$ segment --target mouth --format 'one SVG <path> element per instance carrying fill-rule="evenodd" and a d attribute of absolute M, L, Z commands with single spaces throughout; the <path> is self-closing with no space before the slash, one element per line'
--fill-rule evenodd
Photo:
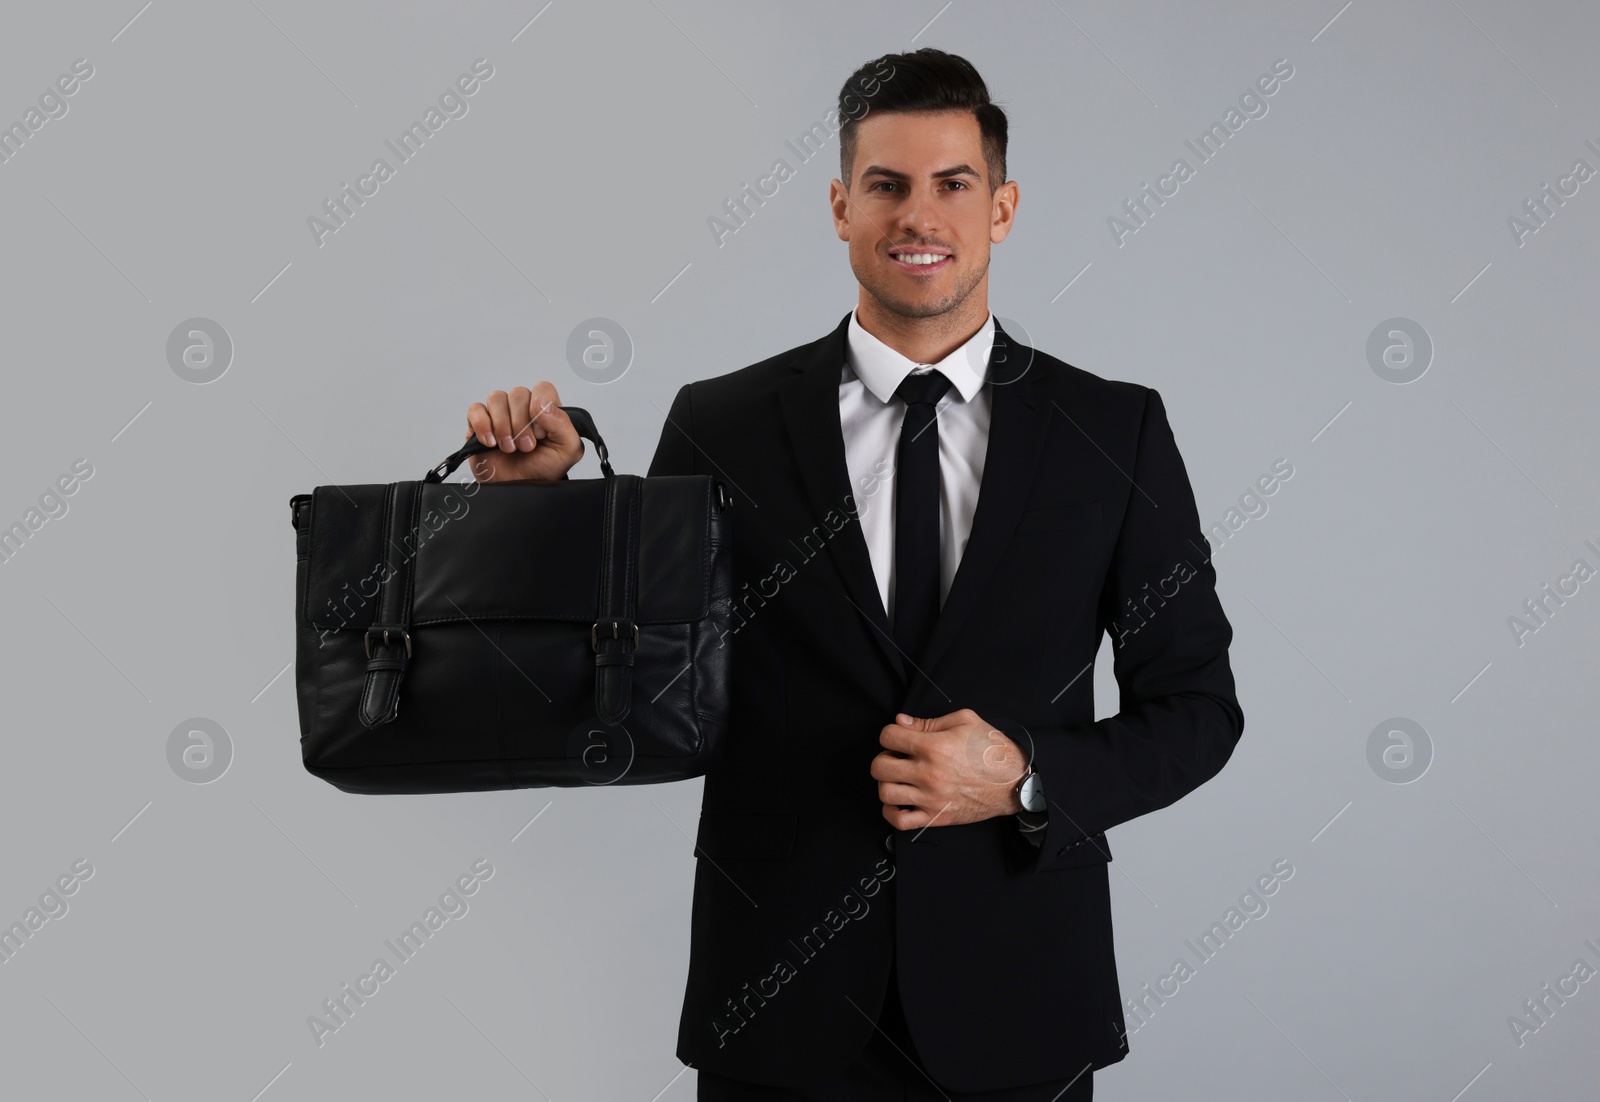
<path fill-rule="evenodd" d="M 953 264 L 953 255 L 946 250 L 938 249 L 918 250 L 908 249 L 897 249 L 889 253 L 889 259 L 896 268 L 917 275 L 927 275 L 941 271 Z"/>

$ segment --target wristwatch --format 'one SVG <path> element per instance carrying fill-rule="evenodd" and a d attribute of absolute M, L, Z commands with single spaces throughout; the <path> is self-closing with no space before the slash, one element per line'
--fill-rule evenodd
<path fill-rule="evenodd" d="M 1017 792 L 1024 810 L 1032 812 L 1044 812 L 1047 807 L 1043 778 L 1034 769 L 1030 760 L 1026 773 L 1018 785 Z"/>

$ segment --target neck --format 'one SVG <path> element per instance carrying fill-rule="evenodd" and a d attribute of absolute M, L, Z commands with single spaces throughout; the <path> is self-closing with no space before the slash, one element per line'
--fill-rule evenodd
<path fill-rule="evenodd" d="M 944 359 L 978 332 L 988 322 L 989 312 L 985 297 L 975 295 L 955 309 L 941 314 L 924 317 L 905 316 L 885 309 L 863 289 L 856 311 L 857 321 L 867 332 L 914 363 L 933 364 Z"/>

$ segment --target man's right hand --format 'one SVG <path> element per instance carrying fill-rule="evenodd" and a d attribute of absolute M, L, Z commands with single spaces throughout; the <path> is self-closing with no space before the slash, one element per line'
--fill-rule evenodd
<path fill-rule="evenodd" d="M 467 460 L 477 482 L 559 481 L 584 455 L 584 444 L 561 405 L 555 386 L 547 381 L 540 381 L 531 390 L 518 386 L 509 391 L 495 390 L 484 403 L 475 403 L 468 409 L 469 438 L 474 437 L 494 450 L 473 455 Z"/>

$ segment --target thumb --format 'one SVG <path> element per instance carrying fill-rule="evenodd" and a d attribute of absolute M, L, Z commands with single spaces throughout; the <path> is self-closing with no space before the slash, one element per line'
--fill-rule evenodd
<path fill-rule="evenodd" d="M 916 718 L 906 716 L 914 725 L 914 729 L 927 732 L 933 732 L 954 729 L 963 726 L 966 721 L 965 717 L 959 712 L 954 712 L 934 717 Z"/>

